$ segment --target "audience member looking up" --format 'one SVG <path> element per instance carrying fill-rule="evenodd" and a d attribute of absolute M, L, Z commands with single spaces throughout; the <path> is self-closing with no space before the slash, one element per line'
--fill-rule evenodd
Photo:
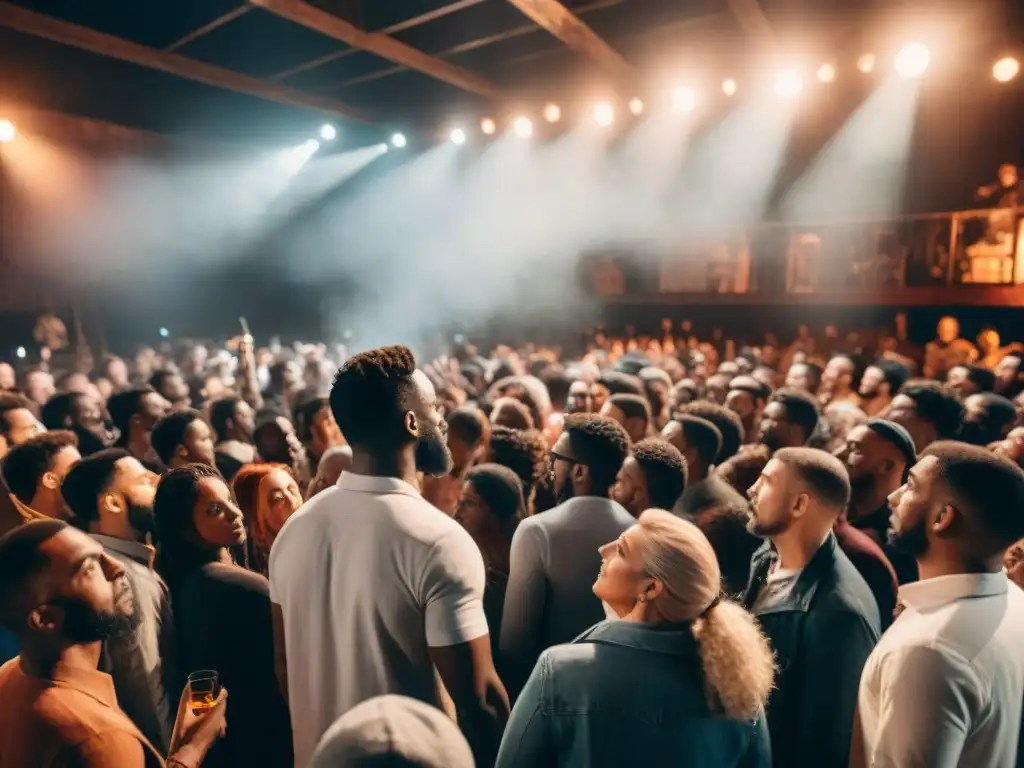
<path fill-rule="evenodd" d="M 108 427 L 102 405 L 93 397 L 77 393 L 65 393 L 56 395 L 48 401 L 41 411 L 41 419 L 46 428 L 52 430 L 61 429 L 73 431 L 78 438 L 80 451 L 84 457 L 113 444 L 114 436 Z"/>
<path fill-rule="evenodd" d="M 291 470 L 283 464 L 259 464 L 244 465 L 235 476 L 231 484 L 233 494 L 245 520 L 247 533 L 246 541 L 249 569 L 268 576 L 268 558 L 274 540 L 285 523 L 303 504 L 303 496 Z"/>
<path fill-rule="evenodd" d="M 132 633 L 107 641 L 101 669 L 112 676 L 119 705 L 153 745 L 163 752 L 169 748 L 175 713 L 174 697 L 186 680 L 177 665 L 176 642 L 168 588 L 153 568 L 153 550 L 147 541 L 155 532 L 153 504 L 158 477 L 125 450 L 112 448 L 98 452 L 76 464 L 64 479 L 61 490 L 78 528 L 87 531 L 124 570 L 142 620 Z"/>
<path fill-rule="evenodd" d="M 857 725 L 850 765 L 856 767 L 877 765 L 978 766 L 1009 768 L 1018 763 L 1024 678 L 1021 650 L 1024 645 L 1024 593 L 1010 583 L 1004 569 L 1004 552 L 1024 535 L 1024 471 L 976 446 L 941 441 L 931 446 L 909 472 L 908 482 L 891 495 L 893 545 L 916 557 L 922 580 L 901 587 L 900 600 L 905 609 L 868 659 L 860 685 Z"/>
<path fill-rule="evenodd" d="M 969 395 L 964 400 L 964 421 L 959 434 L 959 439 L 967 443 L 986 447 L 1005 438 L 1018 421 L 1019 415 L 1013 403 L 1004 397 L 988 392 Z"/>
<path fill-rule="evenodd" d="M 180 374 L 170 369 L 161 369 L 154 372 L 147 383 L 169 403 L 172 411 L 177 412 L 189 410 L 192 404 L 188 385 Z"/>
<path fill-rule="evenodd" d="M 755 555 L 744 604 L 757 617 L 776 654 L 780 672 L 766 709 L 775 767 L 806 766 L 806 755 L 814 755 L 814 765 L 829 768 L 847 766 L 858 682 L 864 663 L 881 634 L 877 604 L 865 581 L 836 544 L 832 529 L 850 498 L 850 484 L 845 468 L 836 458 L 815 449 L 787 448 L 776 452 L 750 491 L 753 508 L 750 531 L 768 540 Z"/>
<path fill-rule="evenodd" d="M 35 406 L 32 401 L 16 393 L 2 392 L 0 396 L 0 459 L 4 456 L 11 447 L 18 445 L 46 430 L 35 414 Z"/>
<path fill-rule="evenodd" d="M 30 522 L 0 538 L 0 620 L 18 639 L 21 655 L 0 667 L 0 699 L 3 703 L 3 717 L 0 721 L 0 764 L 7 766 L 71 765 L 146 768 L 165 765 L 162 756 L 119 707 L 111 677 L 98 670 L 103 641 L 133 632 L 143 618 L 123 569 L 94 539 L 58 520 Z M 215 706 L 197 718 L 188 707 L 178 707 L 185 720 L 185 738 L 177 742 L 169 764 L 198 768 L 224 728 L 228 692 L 224 688 Z"/>
<path fill-rule="evenodd" d="M 250 404 L 240 397 L 228 397 L 213 402 L 209 409 L 210 423 L 216 439 L 214 454 L 215 463 L 224 478 L 230 482 L 243 465 L 257 461 L 253 440 L 255 414 Z"/>
<path fill-rule="evenodd" d="M 993 372 L 980 366 L 972 364 L 963 364 L 955 366 L 948 371 L 946 378 L 946 385 L 962 400 L 971 395 L 983 392 L 992 392 L 995 387 L 995 377 Z"/>
<path fill-rule="evenodd" d="M 861 407 L 867 416 L 872 417 L 877 416 L 887 409 L 897 393 L 906 382 L 909 377 L 909 373 L 906 367 L 898 362 L 882 358 L 867 367 L 861 379 L 859 391 Z"/>
<path fill-rule="evenodd" d="M 772 762 L 763 708 L 772 687 L 773 663 L 771 650 L 750 614 L 723 597 L 718 563 L 710 544 L 695 526 L 659 509 L 642 512 L 636 524 L 601 549 L 601 567 L 592 591 L 622 620 L 598 623 L 570 643 L 544 650 L 513 710 L 497 761 L 498 768 L 531 765 L 610 767 L 635 764 L 637 744 L 643 745 L 643 762 L 653 765 L 746 765 L 767 768 Z M 647 716 L 657 710 L 659 718 Z"/>
<path fill-rule="evenodd" d="M 513 538 L 509 581 L 502 623 L 501 657 L 507 671 L 506 682 L 514 695 L 525 682 L 543 649 L 569 641 L 604 617 L 602 606 L 589 588 L 600 564 L 598 548 L 628 529 L 635 521 L 623 507 L 609 498 L 609 491 L 629 452 L 629 437 L 619 423 L 606 416 L 577 414 L 566 418 L 564 430 L 551 451 L 557 507 L 521 522 Z"/>
<path fill-rule="evenodd" d="M 760 426 L 761 415 L 771 392 L 765 385 L 753 377 L 744 375 L 733 378 L 729 384 L 729 389 L 725 404 L 731 410 L 740 418 L 743 429 L 743 443 L 752 443 L 756 442 Z"/>
<path fill-rule="evenodd" d="M 445 441 L 445 425 L 433 386 L 405 347 L 387 347 L 354 355 L 340 367 L 330 394 L 331 411 L 353 452 L 352 471 L 342 473 L 336 490 L 318 495 L 279 532 L 270 556 L 271 592 L 279 682 L 286 691 L 293 727 L 296 765 L 308 764 L 323 733 L 341 716 L 365 700 L 390 692 L 441 705 L 435 673 L 450 696 L 479 765 L 493 761 L 509 702 L 494 668 L 483 603 L 486 575 L 483 560 L 470 535 L 454 520 L 432 508 L 418 493 L 418 472 L 442 476 L 450 471 L 453 463 Z"/>
<path fill-rule="evenodd" d="M 849 355 L 835 355 L 828 362 L 823 373 L 819 396 L 822 407 L 835 403 L 847 402 L 859 407 L 860 401 L 855 388 L 857 378 L 856 363 Z"/>
<path fill-rule="evenodd" d="M 133 456 L 154 471 L 160 471 L 159 459 L 152 447 L 151 436 L 156 424 L 170 412 L 170 404 L 151 387 L 139 387 L 118 392 L 110 397 L 106 404 L 113 424 L 120 433 L 115 445 L 126 450 Z"/>

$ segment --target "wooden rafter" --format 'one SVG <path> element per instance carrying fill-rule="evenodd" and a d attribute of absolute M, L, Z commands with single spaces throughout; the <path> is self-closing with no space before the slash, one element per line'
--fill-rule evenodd
<path fill-rule="evenodd" d="M 463 42 L 436 53 L 434 55 L 443 58 L 448 58 L 521 36 L 538 32 L 538 27 L 532 22 L 501 32 Z M 322 91 L 331 91 L 381 79 L 406 70 L 403 66 L 395 66 L 379 70 L 318 89 Z M 576 15 L 583 15 L 598 10 L 620 4 L 626 0 L 594 0 L 575 9 Z"/>
<path fill-rule="evenodd" d="M 571 49 L 590 58 L 611 74 L 618 76 L 626 75 L 632 69 L 626 60 L 576 15 L 557 0 L 507 0 L 538 25 L 543 28 Z"/>
<path fill-rule="evenodd" d="M 201 27 L 190 32 L 162 50 L 172 52 L 205 35 L 221 26 L 230 22 L 250 11 L 254 7 L 245 3 L 218 17 Z"/>
<path fill-rule="evenodd" d="M 410 29 L 484 2 L 484 0 L 457 0 L 457 1 L 378 30 L 379 34 L 392 35 Z M 359 52 L 356 48 L 348 48 L 343 50 L 334 52 L 296 66 L 275 75 L 270 79 L 276 81 L 283 80 L 301 72 L 312 69 Z M 399 71 L 405 70 L 404 66 Z"/>
<path fill-rule="evenodd" d="M 367 32 L 346 21 L 310 5 L 302 0 L 250 0 L 256 5 L 270 12 L 351 46 L 368 52 L 457 87 L 465 91 L 475 93 L 489 99 L 501 98 L 500 89 L 486 79 L 379 32 Z"/>
<path fill-rule="evenodd" d="M 30 35 L 101 55 L 157 70 L 209 85 L 250 95 L 291 106 L 315 110 L 367 123 L 373 122 L 364 111 L 336 100 L 302 91 L 187 58 L 175 53 L 157 50 L 114 36 L 37 13 L 5 1 L 0 0 L 0 25 Z"/>

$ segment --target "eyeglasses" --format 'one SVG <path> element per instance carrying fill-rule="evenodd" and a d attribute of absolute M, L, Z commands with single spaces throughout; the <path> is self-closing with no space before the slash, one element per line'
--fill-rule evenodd
<path fill-rule="evenodd" d="M 563 461 L 573 465 L 581 464 L 583 463 L 573 458 L 551 451 L 549 455 L 550 459 L 548 470 L 550 478 L 553 479 L 555 474 L 555 461 Z"/>

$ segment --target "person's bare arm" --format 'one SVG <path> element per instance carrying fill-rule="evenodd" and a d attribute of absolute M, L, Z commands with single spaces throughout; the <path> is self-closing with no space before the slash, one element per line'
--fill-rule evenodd
<path fill-rule="evenodd" d="M 493 765 L 510 710 L 509 699 L 493 664 L 489 635 L 483 635 L 467 642 L 449 646 L 428 648 L 431 658 L 456 708 L 459 724 L 471 747 L 477 766 Z"/>
<path fill-rule="evenodd" d="M 279 604 L 271 602 L 275 673 L 284 701 L 288 702 L 288 682 L 284 619 L 282 610 Z"/>

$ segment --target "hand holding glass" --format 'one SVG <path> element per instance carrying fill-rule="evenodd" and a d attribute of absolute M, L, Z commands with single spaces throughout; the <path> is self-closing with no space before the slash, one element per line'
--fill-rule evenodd
<path fill-rule="evenodd" d="M 217 672 L 213 670 L 202 670 L 191 673 L 188 677 L 189 694 L 190 706 L 194 715 L 200 715 L 215 706 L 220 687 Z"/>

